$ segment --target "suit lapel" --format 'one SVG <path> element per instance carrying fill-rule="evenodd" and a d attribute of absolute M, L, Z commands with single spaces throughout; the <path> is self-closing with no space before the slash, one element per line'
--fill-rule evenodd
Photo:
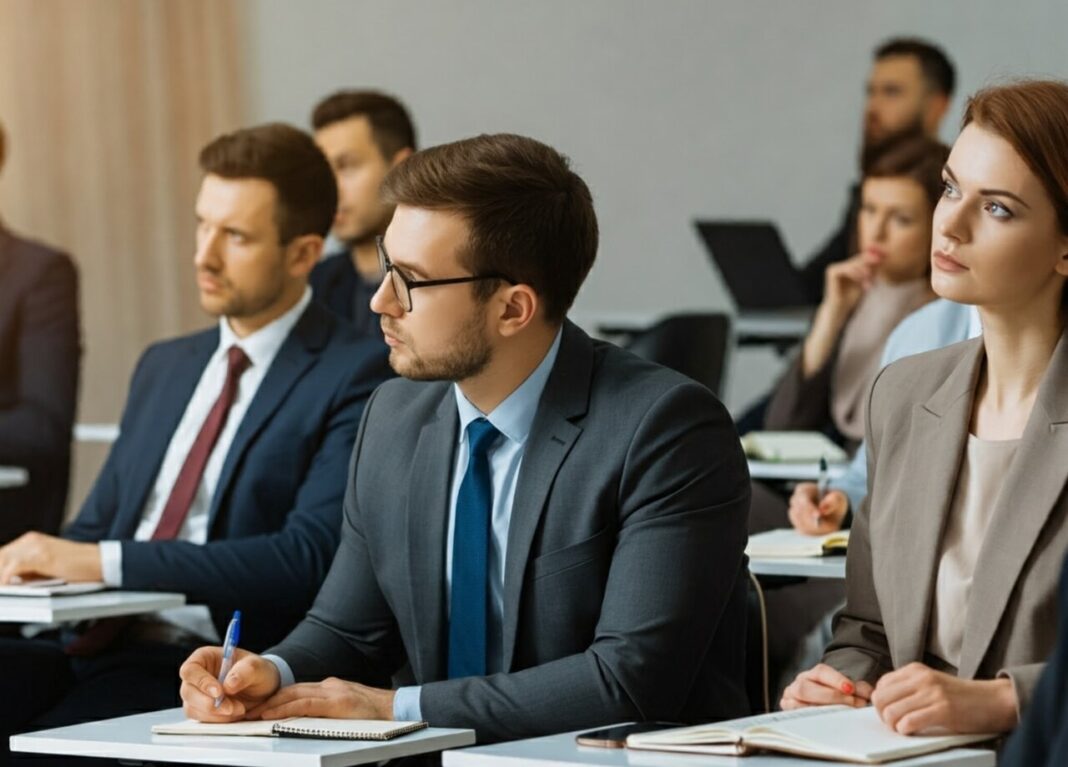
<path fill-rule="evenodd" d="M 227 453 L 211 503 L 208 530 L 212 529 L 217 519 L 222 499 L 226 496 L 236 468 L 248 447 L 285 399 L 295 384 L 318 359 L 318 352 L 327 341 L 330 333 L 330 324 L 323 310 L 313 301 L 304 312 L 279 350 L 244 416 Z"/>
<path fill-rule="evenodd" d="M 565 325 L 557 359 L 542 396 L 526 446 L 516 487 L 509 528 L 503 592 L 503 670 L 510 670 L 514 655 L 523 582 L 529 561 L 532 544 L 558 471 L 582 430 L 572 420 L 586 413 L 590 394 L 593 354 L 590 339 L 568 321 Z"/>
<path fill-rule="evenodd" d="M 445 566 L 446 530 L 450 499 L 450 485 L 458 437 L 458 415 L 451 387 L 443 387 L 444 394 L 433 416 L 422 427 L 412 458 L 406 514 L 411 597 L 413 609 L 417 657 L 412 659 L 416 679 L 422 682 L 445 679 L 445 613 L 446 593 Z"/>
<path fill-rule="evenodd" d="M 994 637 L 1022 569 L 1051 512 L 1063 492 L 1068 475 L 1068 413 L 1068 390 L 1064 383 L 1068 374 L 1068 334 L 1064 334 L 1059 341 L 1042 382 L 1021 441 L 997 499 L 975 568 L 966 617 L 959 672 L 962 679 L 975 676 Z"/>
<path fill-rule="evenodd" d="M 120 505 L 121 511 L 113 526 L 112 534 L 122 538 L 131 538 L 141 520 L 147 497 L 157 477 L 165 454 L 205 369 L 219 343 L 218 328 L 197 336 L 182 354 L 176 355 L 170 368 L 164 377 L 158 396 L 150 396 L 153 417 L 145 434 L 130 434 L 132 455 L 137 458 L 130 463 L 131 474 L 125 502 Z M 119 439 L 124 442 L 127 435 L 121 434 Z"/>
<path fill-rule="evenodd" d="M 904 457 L 905 469 L 900 476 L 904 478 L 896 506 L 880 513 L 893 514 L 892 544 L 885 549 L 894 559 L 883 563 L 889 578 L 896 585 L 889 597 L 893 604 L 884 625 L 895 666 L 922 659 L 925 651 L 928 622 L 942 536 L 956 489 L 956 481 L 969 434 L 974 389 L 984 356 L 981 340 L 969 342 L 970 347 L 937 391 L 925 403 L 914 405 L 910 427 L 909 449 Z"/>

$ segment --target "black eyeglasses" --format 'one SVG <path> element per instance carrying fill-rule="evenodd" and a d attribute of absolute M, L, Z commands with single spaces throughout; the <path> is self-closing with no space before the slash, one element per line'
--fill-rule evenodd
<path fill-rule="evenodd" d="M 484 280 L 502 280 L 512 285 L 517 284 L 514 280 L 502 274 L 496 273 L 444 279 L 426 280 L 414 280 L 410 279 L 397 269 L 391 261 L 385 249 L 382 236 L 376 236 L 376 242 L 381 270 L 384 276 L 389 275 L 391 283 L 399 302 L 407 313 L 412 311 L 412 302 L 411 291 L 418 288 L 467 283 Z"/>

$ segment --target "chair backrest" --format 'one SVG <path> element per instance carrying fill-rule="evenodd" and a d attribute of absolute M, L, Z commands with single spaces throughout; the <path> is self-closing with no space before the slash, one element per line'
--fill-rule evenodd
<path fill-rule="evenodd" d="M 771 713 L 767 612 L 763 590 L 757 578 L 752 572 L 747 570 L 749 585 L 748 596 L 746 677 L 746 686 L 752 714 Z"/>
<path fill-rule="evenodd" d="M 635 335 L 624 345 L 628 350 L 641 357 L 673 369 L 703 384 L 716 394 L 720 395 L 728 348 L 730 317 L 722 313 L 692 313 L 668 316 L 646 330 Z"/>

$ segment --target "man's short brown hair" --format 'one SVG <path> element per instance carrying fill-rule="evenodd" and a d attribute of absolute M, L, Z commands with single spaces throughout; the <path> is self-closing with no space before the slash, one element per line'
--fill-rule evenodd
<path fill-rule="evenodd" d="M 509 276 L 512 281 L 529 285 L 543 299 L 546 319 L 555 323 L 563 320 L 594 261 L 598 243 L 598 228 L 590 192 L 584 181 L 571 170 L 568 159 L 552 148 L 533 139 L 513 134 L 482 135 L 420 151 L 390 171 L 383 182 L 381 195 L 386 202 L 418 208 L 454 212 L 466 219 L 471 235 L 460 257 L 473 274 L 495 273 Z M 498 286 L 492 280 L 475 287 L 483 298 Z"/>
<path fill-rule="evenodd" d="M 276 219 L 280 240 L 284 245 L 300 235 L 313 234 L 325 237 L 332 225 L 338 202 L 338 194 L 334 175 L 326 158 L 309 135 L 291 126 L 280 123 L 271 123 L 240 130 L 218 137 L 202 149 L 199 159 L 201 169 L 206 173 L 229 179 L 259 178 L 268 181 L 277 192 Z"/>
<path fill-rule="evenodd" d="M 370 125 L 373 140 L 382 156 L 388 161 L 404 148 L 416 149 L 416 138 L 414 126 L 407 110 L 396 98 L 380 92 L 368 90 L 341 90 L 323 99 L 314 109 L 312 115 L 312 129 L 317 131 L 334 123 L 356 117 L 366 117 Z"/>

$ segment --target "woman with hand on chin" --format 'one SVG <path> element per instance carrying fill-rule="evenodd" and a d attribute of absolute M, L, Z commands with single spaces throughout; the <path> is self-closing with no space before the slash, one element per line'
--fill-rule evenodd
<path fill-rule="evenodd" d="M 982 90 L 969 101 L 960 135 L 944 168 L 944 192 L 933 217 L 932 286 L 941 297 L 978 307 L 984 331 L 980 338 L 904 359 L 885 368 L 874 383 L 868 405 L 868 496 L 854 520 L 847 562 L 847 598 L 822 664 L 800 674 L 782 695 L 783 709 L 825 704 L 874 705 L 884 723 L 907 735 L 938 726 L 956 732 L 1005 732 L 1015 727 L 1055 641 L 1056 578 L 1068 544 L 1068 385 L 1068 344 L 1064 331 L 1068 308 L 1068 83 L 1031 81 Z"/>
<path fill-rule="evenodd" d="M 861 203 L 856 224 L 860 252 L 851 258 L 826 268 L 824 296 L 799 355 L 775 388 L 766 413 L 764 427 L 771 430 L 818 430 L 832 435 L 852 454 L 864 435 L 863 401 L 877 372 L 887 337 L 902 318 L 934 299 L 928 276 L 931 235 L 931 214 L 941 194 L 941 170 L 949 150 L 945 146 L 918 133 L 906 135 L 889 144 L 865 166 L 861 188 Z"/>

